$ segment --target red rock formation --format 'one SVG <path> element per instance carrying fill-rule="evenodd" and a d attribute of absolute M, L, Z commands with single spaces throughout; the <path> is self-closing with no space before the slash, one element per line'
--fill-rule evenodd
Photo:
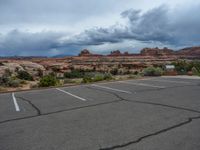
<path fill-rule="evenodd" d="M 178 55 L 191 56 L 200 56 L 200 47 L 188 47 L 190 48 L 185 48 L 178 51 L 177 52 Z"/>
<path fill-rule="evenodd" d="M 94 54 L 90 53 L 90 51 L 86 49 L 84 49 L 80 52 L 79 56 L 81 57 L 82 56 L 91 56 L 89 57 L 93 56 L 98 57 L 103 55 L 98 54 Z"/>
<path fill-rule="evenodd" d="M 156 47 L 157 48 L 145 48 L 141 50 L 141 55 L 144 56 L 162 56 L 173 55 L 174 53 L 174 51 L 165 47 L 166 48 L 160 49 Z"/>
<path fill-rule="evenodd" d="M 111 51 L 111 53 L 107 56 L 122 56 L 123 54 L 119 51 L 121 50 L 114 50 L 116 51 Z"/>
<path fill-rule="evenodd" d="M 90 50 L 85 49 L 81 51 L 79 55 L 80 56 L 90 56 L 92 54 L 88 51 Z"/>

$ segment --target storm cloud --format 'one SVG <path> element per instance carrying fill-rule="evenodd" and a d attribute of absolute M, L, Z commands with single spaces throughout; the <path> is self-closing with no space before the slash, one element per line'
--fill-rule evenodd
<path fill-rule="evenodd" d="M 39 1 L 31 1 L 29 2 L 22 0 L 18 3 L 12 0 L 9 0 L 4 2 L 0 1 L 0 8 L 4 13 L 0 13 L 0 56 L 23 55 L 33 55 L 50 56 L 62 54 L 77 54 L 82 48 L 90 48 L 100 53 L 113 48 L 125 50 L 126 49 L 132 52 L 137 48 L 163 46 L 167 46 L 171 48 L 178 48 L 188 46 L 200 46 L 200 19 L 198 14 L 200 14 L 200 4 L 183 5 L 171 7 L 171 5 L 162 5 L 146 9 L 134 9 L 136 8 L 127 9 L 117 13 L 119 20 L 111 20 L 105 27 L 103 23 L 88 22 L 92 24 L 91 26 L 84 25 L 83 20 L 90 19 L 101 14 L 100 16 L 109 16 L 111 7 L 114 1 L 112 0 L 107 3 L 107 7 L 105 7 L 105 0 L 98 4 L 97 10 L 92 7 L 97 5 L 97 3 L 91 0 L 91 5 L 89 6 L 82 1 L 76 0 L 73 2 L 69 3 L 59 0 L 60 3 L 53 2 L 50 4 L 45 0 L 43 5 L 39 6 L 38 7 Z M 120 10 L 118 6 L 123 4 L 118 1 L 118 5 L 115 5 L 115 10 Z M 26 8 L 20 9 L 21 4 L 27 6 Z M 73 5 L 80 6 L 80 10 L 76 7 L 72 7 Z M 12 12 L 8 14 L 8 6 Z M 44 26 L 49 27 L 44 29 L 40 27 Z M 34 30 L 29 30 L 33 27 L 37 28 Z M 15 15 L 15 11 L 19 11 L 19 13 Z M 62 29 L 58 28 L 62 25 Z M 80 25 L 82 21 L 83 25 Z M 110 22 L 114 22 L 111 25 Z"/>
<path fill-rule="evenodd" d="M 175 10 L 170 10 L 168 6 L 162 4 L 162 6 L 155 8 L 143 13 L 139 10 L 130 9 L 125 11 L 120 14 L 124 19 L 128 19 L 126 26 L 120 25 L 114 25 L 108 28 L 94 28 L 86 31 L 74 37 L 74 43 L 77 39 L 77 44 L 90 45 L 95 45 L 107 43 L 107 42 L 112 43 L 116 43 L 121 42 L 124 40 L 135 40 L 139 42 L 158 42 L 175 47 L 185 46 L 200 45 L 200 19 L 198 15 L 200 13 L 199 6 L 196 6 L 185 10 L 186 12 L 178 10 L 178 12 Z"/>

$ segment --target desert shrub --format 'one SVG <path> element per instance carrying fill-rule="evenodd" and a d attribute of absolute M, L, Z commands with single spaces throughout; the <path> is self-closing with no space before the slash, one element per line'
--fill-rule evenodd
<path fill-rule="evenodd" d="M 46 87 L 53 86 L 57 85 L 59 81 L 57 80 L 55 76 L 49 75 L 45 75 L 47 76 L 44 76 L 40 79 L 39 84 L 40 87 Z"/>
<path fill-rule="evenodd" d="M 112 80 L 113 78 L 111 74 L 109 73 L 105 73 L 104 76 L 104 80 Z"/>
<path fill-rule="evenodd" d="M 1 77 L 0 78 L 0 85 L 2 86 L 6 86 L 9 80 L 9 77 L 3 76 Z"/>
<path fill-rule="evenodd" d="M 8 81 L 6 86 L 11 87 L 19 87 L 20 85 L 20 80 L 17 79 L 15 80 L 11 78 L 8 80 Z"/>
<path fill-rule="evenodd" d="M 4 75 L 2 76 L 9 77 L 13 74 L 12 73 L 9 69 L 6 69 Z"/>
<path fill-rule="evenodd" d="M 64 77 L 67 78 L 80 78 L 84 77 L 84 73 L 85 74 L 83 71 L 79 70 L 71 70 L 73 71 L 64 73 Z"/>
<path fill-rule="evenodd" d="M 127 77 L 130 79 L 136 79 L 141 77 L 141 75 L 137 74 L 138 75 L 132 74 L 131 74 Z"/>
<path fill-rule="evenodd" d="M 0 85 L 6 87 L 19 87 L 20 85 L 20 80 L 18 79 L 13 78 L 5 76 L 1 76 L 3 77 L 0 77 Z"/>
<path fill-rule="evenodd" d="M 132 74 L 137 75 L 140 73 L 138 71 L 133 71 L 135 72 Z"/>
<path fill-rule="evenodd" d="M 107 73 L 103 74 L 104 73 L 89 73 L 87 74 L 83 77 L 83 78 L 82 82 L 85 83 L 96 82 L 105 80 L 109 80 L 113 79 L 111 74 Z"/>
<path fill-rule="evenodd" d="M 76 80 L 68 79 L 64 79 L 63 82 L 65 84 L 73 83 L 77 83 Z"/>
<path fill-rule="evenodd" d="M 173 62 L 172 65 L 174 65 L 176 70 L 178 73 L 179 74 L 183 75 L 181 74 L 187 74 L 188 71 L 191 71 L 191 67 L 188 62 L 187 62 L 184 60 L 180 60 L 176 62 Z"/>
<path fill-rule="evenodd" d="M 41 77 L 43 76 L 43 71 L 40 69 L 38 69 L 37 72 L 38 76 Z"/>
<path fill-rule="evenodd" d="M 93 82 L 93 80 L 91 76 L 87 76 L 87 75 L 83 77 L 82 82 L 84 83 L 88 83 Z"/>
<path fill-rule="evenodd" d="M 180 74 L 188 74 L 186 73 L 192 71 L 195 75 L 198 71 L 199 69 L 200 71 L 200 61 L 190 61 L 180 60 L 172 63 L 175 67 L 175 68 L 179 75 Z M 196 72 L 195 70 L 196 68 Z"/>
<path fill-rule="evenodd" d="M 102 74 L 97 74 L 91 79 L 95 82 L 104 80 L 104 75 Z"/>
<path fill-rule="evenodd" d="M 118 73 L 118 69 L 116 68 L 113 69 L 109 72 L 113 75 L 117 75 Z"/>
<path fill-rule="evenodd" d="M 192 72 L 195 76 L 196 75 L 200 76 L 200 69 L 195 67 L 192 68 Z"/>
<path fill-rule="evenodd" d="M 157 67 L 147 67 L 149 68 L 145 68 L 143 71 L 144 76 L 161 76 L 163 74 L 163 70 L 161 68 Z"/>
<path fill-rule="evenodd" d="M 33 81 L 33 78 L 28 72 L 24 71 L 20 70 L 22 71 L 18 71 L 17 73 L 17 77 L 20 79 L 25 80 Z"/>

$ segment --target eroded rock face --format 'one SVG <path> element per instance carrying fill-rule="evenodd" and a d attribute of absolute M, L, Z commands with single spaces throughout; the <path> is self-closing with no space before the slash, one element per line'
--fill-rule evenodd
<path fill-rule="evenodd" d="M 173 61 L 184 58 L 191 59 L 200 59 L 200 47 L 190 47 L 192 48 L 187 48 L 176 51 L 166 48 L 161 49 L 157 48 L 146 48 L 142 49 L 140 54 L 130 54 L 127 52 L 121 53 L 119 50 L 113 51 L 108 55 L 104 55 L 94 54 L 90 53 L 87 49 L 82 50 L 79 56 L 71 57 L 57 58 L 39 58 L 35 59 L 31 58 L 27 59 L 8 59 L 0 60 L 0 76 L 5 73 L 5 70 L 8 69 L 12 72 L 16 72 L 16 70 L 24 70 L 28 72 L 33 76 L 37 76 L 39 70 L 43 71 L 43 74 L 48 74 L 52 72 L 60 73 L 69 72 L 72 68 L 77 69 L 93 70 L 100 71 L 108 71 L 114 68 L 123 68 L 131 70 L 140 70 L 146 67 L 154 65 L 158 65 L 169 64 Z"/>
<path fill-rule="evenodd" d="M 12 72 L 14 72 L 18 70 L 18 71 L 23 70 L 25 69 L 20 65 L 20 64 L 16 62 L 16 63 L 11 62 L 9 63 L 3 63 L 4 67 L 5 67 L 11 71 Z"/>
<path fill-rule="evenodd" d="M 88 56 L 93 55 L 88 51 L 90 50 L 85 49 L 81 51 L 79 55 L 80 56 Z"/>
<path fill-rule="evenodd" d="M 159 56 L 164 56 L 173 55 L 174 53 L 174 51 L 170 49 L 166 48 L 160 49 L 156 47 L 157 48 L 145 48 L 141 50 L 141 55 L 146 56 L 156 56 L 154 57 Z"/>
<path fill-rule="evenodd" d="M 11 73 L 16 75 L 18 71 L 26 71 L 32 75 L 35 76 L 39 75 L 38 74 L 38 70 L 44 71 L 45 70 L 44 66 L 41 65 L 30 61 L 13 61 L 9 62 L 10 61 L 3 63 L 1 63 L 0 70 L 0 75 L 1 77 L 4 73 L 5 75 L 6 70 L 9 70 Z"/>
<path fill-rule="evenodd" d="M 47 70 L 43 67 L 45 66 L 40 65 L 40 64 L 28 61 L 21 61 L 20 64 L 24 69 L 25 70 L 34 77 L 35 77 L 39 74 L 38 73 L 39 70 L 43 71 Z"/>
<path fill-rule="evenodd" d="M 21 61 L 20 64 L 24 69 L 28 71 L 31 70 L 31 71 L 40 69 L 40 70 L 44 71 L 45 70 L 44 66 L 40 65 L 40 64 L 29 61 Z"/>
<path fill-rule="evenodd" d="M 188 48 L 185 48 L 178 51 L 177 52 L 178 55 L 192 56 L 200 56 L 200 47 L 192 47 Z"/>

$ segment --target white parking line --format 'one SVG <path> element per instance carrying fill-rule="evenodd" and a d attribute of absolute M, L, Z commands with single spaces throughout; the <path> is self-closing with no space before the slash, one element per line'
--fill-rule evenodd
<path fill-rule="evenodd" d="M 80 100 L 85 101 L 87 100 L 85 99 L 70 93 L 61 89 L 57 88 L 56 87 L 57 90 L 67 94 Z"/>
<path fill-rule="evenodd" d="M 163 82 L 176 83 L 180 83 L 187 84 L 191 82 L 179 81 L 166 80 L 152 79 L 152 80 L 149 81 L 153 81 Z"/>
<path fill-rule="evenodd" d="M 158 86 L 149 84 L 141 83 L 136 83 L 123 81 L 119 81 L 117 82 L 128 84 L 142 86 L 150 87 L 159 88 L 167 88 L 164 86 Z"/>
<path fill-rule="evenodd" d="M 132 92 L 128 91 L 126 91 L 118 89 L 108 87 L 104 86 L 97 85 L 95 84 L 90 85 L 93 86 L 106 89 L 114 91 L 116 91 L 124 93 L 132 94 Z"/>
<path fill-rule="evenodd" d="M 14 104 L 16 111 L 20 111 L 20 110 L 19 106 L 15 97 L 15 95 L 16 94 L 12 93 L 12 96 Z"/>

